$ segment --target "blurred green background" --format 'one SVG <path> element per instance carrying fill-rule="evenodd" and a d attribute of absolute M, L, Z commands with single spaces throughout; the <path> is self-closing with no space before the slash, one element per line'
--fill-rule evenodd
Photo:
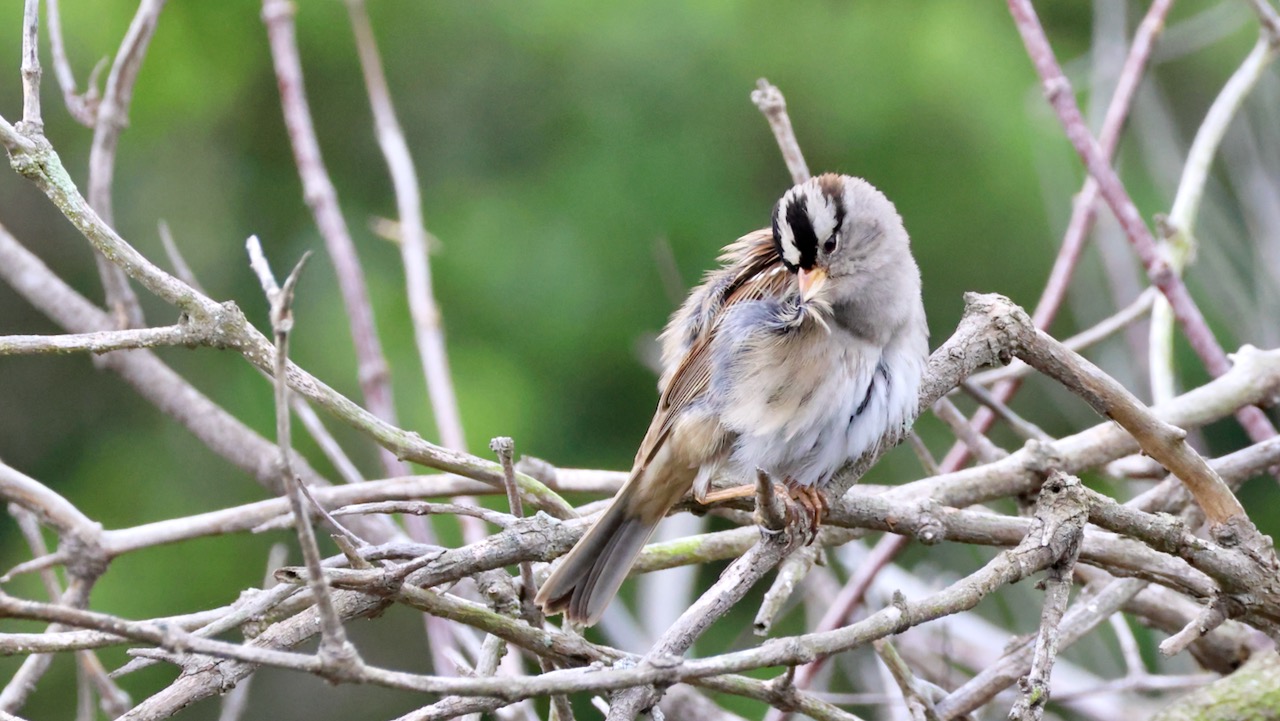
<path fill-rule="evenodd" d="M 895 201 L 915 242 L 935 346 L 955 327 L 965 290 L 1002 292 L 1030 309 L 1038 298 L 1083 174 L 1045 105 L 1016 31 L 1001 3 L 907 2 L 423 2 L 372 0 L 370 9 L 397 109 L 419 169 L 428 229 L 440 240 L 431 261 L 465 426 L 473 452 L 497 434 L 514 436 L 518 450 L 567 466 L 626 468 L 655 402 L 654 374 L 641 360 L 671 310 L 728 241 L 767 223 L 772 202 L 791 184 L 769 130 L 747 96 L 761 76 L 782 88 L 810 168 L 863 175 Z M 359 398 L 348 327 L 329 261 L 305 203 L 285 132 L 258 3 L 242 0 L 207 3 L 172 0 L 163 12 L 121 140 L 114 193 L 117 228 L 138 250 L 166 266 L 156 227 L 164 218 L 203 285 L 216 299 L 233 299 L 264 329 L 265 303 L 244 258 L 244 238 L 257 233 L 277 269 L 317 249 L 299 289 L 293 359 L 352 398 Z M 108 528 L 125 526 L 258 500 L 265 492 L 117 381 L 82 357 L 0 358 L 0 458 L 61 492 Z M 299 2 L 299 42 L 316 130 L 368 278 L 403 426 L 436 438 L 407 315 L 398 250 L 369 231 L 371 218 L 395 216 L 391 187 L 374 136 L 345 8 L 336 0 Z M 1157 139 L 1123 143 L 1120 166 L 1145 217 L 1168 209 L 1184 149 L 1213 96 L 1254 41 L 1256 29 L 1245 3 L 1179 5 L 1130 132 Z M 230 590 L 258 584 L 269 536 L 207 540 L 120 558 L 94 592 L 94 607 L 136 618 L 227 604 Z M 1214 180 L 1192 286 L 1226 347 L 1278 340 L 1238 303 L 1262 302 L 1250 280 L 1254 245 L 1230 178 Z M 102 293 L 88 246 L 37 190 L 8 170 L 0 173 L 0 222 L 83 293 L 98 302 Z M 1041 3 L 1042 18 L 1091 118 L 1100 118 L 1108 93 L 1094 93 L 1102 12 L 1132 29 L 1144 7 L 1104 1 L 1097 3 Z M 159 354 L 203 391 L 267 437 L 273 429 L 271 388 L 244 362 L 229 353 L 169 349 Z M 1062 338 L 1131 299 L 1141 274 L 1091 249 L 1054 333 Z M 136 6 L 128 2 L 64 0 L 62 10 L 70 56 L 81 85 L 94 62 L 113 54 Z M 260 683 L 282 695 L 323 694 L 334 718 L 386 716 L 412 707 L 417 699 L 268 672 Z M 62 108 L 43 35 L 45 131 L 82 188 L 91 135 Z M 1015 406 L 1056 436 L 1095 422 L 1089 410 L 1036 379 Z M 13 1 L 0 40 L 0 112 L 12 122 L 20 116 L 18 2 Z M 66 657 L 23 713 L 34 719 L 70 716 L 73 671 Z M 0 334 L 60 332 L 6 287 L 0 287 Z M 1142 358 L 1120 337 L 1093 356 L 1145 397 Z M 1244 113 L 1256 129 L 1275 119 L 1275 71 Z M 0 565 L 8 567 L 28 556 L 12 523 L 0 524 Z M 875 480 L 899 482 L 919 476 L 913 457 L 898 452 Z M 373 447 L 331 422 L 367 474 L 378 473 Z M 172 671 L 155 668 L 126 682 L 137 699 L 170 680 Z M 1214 453 L 1239 447 L 1244 436 L 1224 422 L 1203 440 Z M 400 611 L 402 623 L 365 624 L 362 633 L 388 641 L 416 622 Z M 426 663 L 416 642 L 385 662 L 422 671 Z M 173 309 L 143 297 L 151 324 L 174 322 Z M 1179 345 L 1187 385 L 1205 379 L 1196 360 Z M 936 421 L 921 428 L 938 456 L 949 443 Z M 1123 259 L 1124 243 L 1105 222 L 1100 237 Z M 1274 498 L 1275 484 L 1246 487 L 1246 497 Z M 43 598 L 34 581 L 21 578 L 12 591 Z M 214 718 L 217 708 L 206 702 L 182 717 Z M 0 677 L 9 677 L 19 661 L 0 658 Z M 305 442 L 320 471 L 337 478 Z M 997 429 L 995 439 L 1014 447 L 1019 442 Z"/>

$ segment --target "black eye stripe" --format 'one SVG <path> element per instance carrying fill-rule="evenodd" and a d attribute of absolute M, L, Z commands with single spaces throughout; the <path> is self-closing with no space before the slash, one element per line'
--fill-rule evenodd
<path fill-rule="evenodd" d="M 807 211 L 807 196 L 800 195 L 790 201 L 785 210 L 786 215 L 785 219 L 792 231 L 793 241 L 800 254 L 800 260 L 798 267 L 806 269 L 812 268 L 817 256 L 818 240 Z"/>

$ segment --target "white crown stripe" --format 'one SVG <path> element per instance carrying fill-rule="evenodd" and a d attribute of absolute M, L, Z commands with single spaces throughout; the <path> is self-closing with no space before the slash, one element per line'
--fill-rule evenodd
<path fill-rule="evenodd" d="M 784 225 L 781 234 L 781 239 L 782 254 L 785 261 L 791 265 L 798 265 L 801 259 L 801 251 L 796 247 L 792 233 L 789 227 Z"/>

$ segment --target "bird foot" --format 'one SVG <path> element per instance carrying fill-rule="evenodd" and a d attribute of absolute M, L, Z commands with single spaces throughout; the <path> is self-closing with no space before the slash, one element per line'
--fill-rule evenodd
<path fill-rule="evenodd" d="M 811 545 L 817 538 L 821 523 L 825 518 L 829 509 L 829 503 L 824 493 L 816 487 L 796 484 L 793 480 L 787 478 L 786 487 L 790 501 L 787 505 L 787 512 L 789 521 L 803 521 L 807 523 L 808 540 L 806 545 Z"/>

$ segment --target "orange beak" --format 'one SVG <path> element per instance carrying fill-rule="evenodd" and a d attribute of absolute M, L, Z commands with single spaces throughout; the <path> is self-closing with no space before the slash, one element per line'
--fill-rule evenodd
<path fill-rule="evenodd" d="M 826 271 L 821 268 L 815 268 L 808 270 L 801 268 L 798 272 L 798 286 L 803 301 L 808 302 L 819 293 L 826 282 L 828 277 Z"/>

